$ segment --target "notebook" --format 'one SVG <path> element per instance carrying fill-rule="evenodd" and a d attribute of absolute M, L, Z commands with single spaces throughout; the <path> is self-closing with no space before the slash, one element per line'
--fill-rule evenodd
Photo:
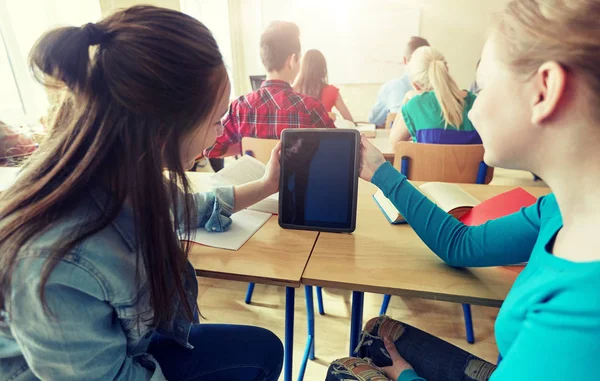
<path fill-rule="evenodd" d="M 516 212 L 521 208 L 532 205 L 537 201 L 536 197 L 519 187 L 496 196 L 481 203 L 456 184 L 448 183 L 432 182 L 423 184 L 418 188 L 422 193 L 443 210 L 467 225 L 475 226 L 500 217 Z M 378 190 L 373 197 L 376 202 L 390 223 L 395 224 L 405 223 L 405 220 L 389 199 L 384 196 L 382 191 Z"/>
<path fill-rule="evenodd" d="M 229 229 L 224 232 L 209 232 L 202 228 L 192 230 L 190 236 L 190 241 L 203 245 L 213 247 L 237 251 L 273 216 L 269 213 L 260 212 L 246 209 L 236 213 L 231 217 L 233 221 Z"/>
<path fill-rule="evenodd" d="M 237 186 L 261 179 L 265 173 L 266 167 L 264 164 L 253 157 L 248 155 L 245 155 L 230 165 L 225 166 L 222 170 L 214 174 L 211 178 L 211 180 L 215 186 Z M 279 198 L 278 193 L 276 193 L 249 207 L 247 209 L 274 214 L 278 214 Z"/>

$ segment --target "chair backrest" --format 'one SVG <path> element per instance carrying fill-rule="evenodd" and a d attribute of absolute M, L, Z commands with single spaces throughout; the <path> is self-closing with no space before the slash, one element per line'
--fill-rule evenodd
<path fill-rule="evenodd" d="M 407 176 L 408 180 L 419 181 L 435 181 L 457 183 L 472 183 L 487 184 L 493 179 L 493 168 L 488 167 L 483 161 L 484 149 L 482 145 L 461 145 L 427 144 L 408 142 L 399 142 L 395 148 L 394 166 Z"/>
<path fill-rule="evenodd" d="M 250 79 L 252 90 L 255 91 L 259 89 L 262 83 L 262 82 L 266 80 L 266 75 L 250 75 L 249 77 Z"/>
<path fill-rule="evenodd" d="M 260 161 L 265 164 L 269 161 L 272 149 L 278 144 L 279 140 L 275 139 L 264 139 L 248 137 L 243 137 L 241 143 L 242 151 L 243 155 L 249 155 Z"/>
<path fill-rule="evenodd" d="M 385 123 L 385 129 L 390 129 L 397 116 L 397 113 L 388 113 Z"/>
<path fill-rule="evenodd" d="M 337 118 L 337 115 L 336 114 L 332 112 L 328 112 L 328 115 L 332 120 L 333 121 L 335 122 Z"/>

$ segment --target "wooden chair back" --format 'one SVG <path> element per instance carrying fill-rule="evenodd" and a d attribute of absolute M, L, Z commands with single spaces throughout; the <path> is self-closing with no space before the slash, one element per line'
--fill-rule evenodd
<path fill-rule="evenodd" d="M 385 123 L 385 129 L 390 129 L 397 116 L 397 113 L 388 113 Z"/>
<path fill-rule="evenodd" d="M 247 154 L 251 156 L 265 164 L 269 161 L 271 152 L 280 140 L 276 139 L 266 139 L 247 137 L 243 137 L 241 142 L 242 154 L 245 155 Z"/>
<path fill-rule="evenodd" d="M 468 183 L 487 184 L 493 179 L 493 168 L 489 167 L 483 162 L 484 150 L 483 145 L 461 145 L 427 144 L 408 142 L 399 142 L 395 148 L 394 166 L 413 181 L 434 181 L 456 183 Z"/>
<path fill-rule="evenodd" d="M 332 120 L 333 121 L 335 122 L 337 118 L 337 115 L 336 114 L 332 112 L 328 112 L 328 115 Z"/>

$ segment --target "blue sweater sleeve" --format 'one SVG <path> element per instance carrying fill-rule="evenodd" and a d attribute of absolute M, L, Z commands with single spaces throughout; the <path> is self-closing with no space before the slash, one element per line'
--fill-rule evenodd
<path fill-rule="evenodd" d="M 405 369 L 400 375 L 397 380 L 398 381 L 427 381 L 423 378 L 418 376 L 416 372 L 414 370 L 410 369 Z"/>
<path fill-rule="evenodd" d="M 486 223 L 479 226 L 466 226 L 438 207 L 407 181 L 405 176 L 400 173 L 389 163 L 385 163 L 377 170 L 371 182 L 381 189 L 427 246 L 447 264 L 459 267 L 481 267 L 513 264 L 528 261 L 539 233 L 540 225 L 540 206 L 544 198 L 540 198 L 537 203 L 518 212 Z"/>

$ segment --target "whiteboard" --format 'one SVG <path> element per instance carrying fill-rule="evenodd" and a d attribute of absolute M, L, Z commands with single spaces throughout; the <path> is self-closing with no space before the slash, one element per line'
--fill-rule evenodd
<path fill-rule="evenodd" d="M 353 84 L 382 83 L 401 76 L 405 70 L 402 60 L 406 43 L 410 37 L 419 35 L 420 7 L 403 4 L 395 0 L 265 0 L 261 1 L 263 30 L 274 20 L 285 20 L 294 22 L 299 26 L 302 52 L 312 49 L 319 49 L 325 56 L 328 64 L 329 82 L 333 84 Z"/>

